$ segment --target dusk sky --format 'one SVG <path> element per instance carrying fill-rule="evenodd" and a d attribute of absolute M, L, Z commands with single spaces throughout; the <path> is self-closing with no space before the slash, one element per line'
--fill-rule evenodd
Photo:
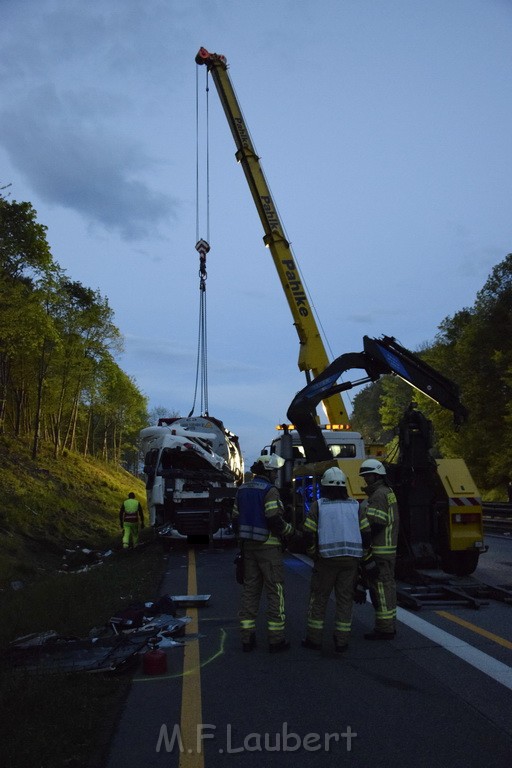
<path fill-rule="evenodd" d="M 196 208 L 196 81 L 199 86 L 199 113 L 205 113 L 205 67 L 196 72 L 195 55 L 201 46 L 226 56 L 246 121 L 322 327 L 330 357 L 362 349 L 362 336 L 392 335 L 412 351 L 433 340 L 443 319 L 472 304 L 492 269 L 512 250 L 512 0 L 194 0 L 0 0 L 0 185 L 11 200 L 31 202 L 45 227 L 53 256 L 69 276 L 107 297 L 126 345 L 118 362 L 154 406 L 187 415 L 194 399 L 199 302 Z M 298 339 L 242 169 L 236 164 L 233 140 L 212 81 L 209 93 L 209 235 L 207 239 L 204 120 L 199 133 L 199 236 L 209 240 L 207 292 L 209 412 L 238 434 L 247 462 L 274 436 L 274 425 L 285 420 L 289 402 L 306 381 L 297 368 Z"/>

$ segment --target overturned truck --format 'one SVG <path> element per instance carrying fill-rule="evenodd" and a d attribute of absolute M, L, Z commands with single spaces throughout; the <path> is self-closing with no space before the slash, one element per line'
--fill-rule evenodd
<path fill-rule="evenodd" d="M 231 512 L 235 490 L 243 479 L 243 460 L 237 436 L 225 428 L 223 422 L 206 414 L 199 416 L 160 418 L 156 426 L 145 428 L 140 433 L 146 480 L 147 503 L 151 523 L 165 540 L 201 535 L 207 535 L 213 538 L 233 538 L 231 526 Z"/>

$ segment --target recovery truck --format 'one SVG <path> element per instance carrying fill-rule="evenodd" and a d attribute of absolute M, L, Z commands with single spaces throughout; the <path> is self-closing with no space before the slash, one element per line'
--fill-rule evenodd
<path fill-rule="evenodd" d="M 466 576 L 476 569 L 480 554 L 484 551 L 482 504 L 477 488 L 463 460 L 432 457 L 432 429 L 429 420 L 411 403 L 399 424 L 399 454 L 397 463 L 385 463 L 388 477 L 397 497 L 400 525 L 397 559 L 397 572 L 402 576 L 417 568 L 440 568 L 446 572 Z M 358 385 L 378 380 L 383 375 L 396 375 L 443 407 L 451 410 L 457 427 L 467 420 L 467 411 L 461 402 L 457 385 L 436 371 L 414 354 L 397 343 L 393 337 L 372 338 L 364 336 L 362 352 L 343 354 L 332 362 L 318 377 L 295 396 L 286 414 L 299 432 L 307 461 L 293 470 L 293 501 L 295 526 L 300 527 L 311 503 L 319 495 L 319 481 L 326 468 L 338 465 L 346 474 L 349 493 L 356 498 L 364 498 L 359 470 L 360 459 L 334 459 L 316 418 L 316 407 L 322 398 Z M 367 376 L 354 382 L 337 383 L 342 373 L 352 369 L 363 369 Z"/>
<path fill-rule="evenodd" d="M 146 491 L 150 521 L 163 542 L 195 535 L 208 535 L 215 539 L 235 539 L 231 527 L 231 509 L 236 488 L 243 481 L 243 460 L 237 436 L 226 429 L 221 421 L 210 416 L 188 416 L 190 417 L 160 418 L 157 426 L 148 427 L 140 431 L 141 446 L 144 459 L 144 472 L 146 476 Z"/>
<path fill-rule="evenodd" d="M 457 423 L 462 423 L 467 415 L 459 399 L 457 387 L 389 337 L 377 341 L 364 337 L 364 352 L 346 354 L 330 362 L 292 252 L 229 77 L 226 57 L 201 48 L 195 58 L 197 65 L 205 65 L 212 77 L 236 145 L 236 159 L 241 164 L 264 230 L 263 241 L 270 251 L 290 309 L 299 339 L 299 369 L 306 374 L 307 385 L 294 399 L 287 414 L 291 424 L 282 426 L 282 435 L 271 443 L 270 449 L 285 458 L 286 462 L 278 480 L 284 500 L 292 502 L 296 526 L 300 524 L 318 490 L 318 479 L 328 466 L 340 466 L 347 476 L 350 494 L 356 498 L 364 498 L 358 472 L 360 464 L 368 454 L 360 434 L 349 430 L 349 418 L 340 393 L 357 385 L 376 380 L 384 374 L 396 374 L 443 406 L 452 409 Z M 400 562 L 408 566 L 441 565 L 447 573 L 469 574 L 475 569 L 483 546 L 482 507 L 478 491 L 462 459 L 436 459 L 431 458 L 428 431 L 418 411 L 405 415 L 401 428 L 400 460 L 388 468 L 399 501 L 401 526 Z M 353 368 L 363 368 L 367 375 L 360 381 L 336 384 L 343 372 Z M 316 409 L 321 402 L 330 423 L 320 425 Z M 370 455 L 383 459 L 380 447 L 374 446 Z"/>

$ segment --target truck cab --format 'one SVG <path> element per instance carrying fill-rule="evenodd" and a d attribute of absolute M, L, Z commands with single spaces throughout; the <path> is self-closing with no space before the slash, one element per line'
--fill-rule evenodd
<path fill-rule="evenodd" d="M 292 480 L 295 470 L 307 462 L 306 451 L 299 433 L 292 425 L 282 424 L 277 427 L 279 434 L 263 452 L 274 453 L 285 459 L 285 465 L 279 470 L 276 485 L 280 490 L 285 500 L 291 491 Z M 363 461 L 366 457 L 365 446 L 363 438 L 359 432 L 343 429 L 338 425 L 324 424 L 320 426 L 323 438 L 333 459 L 337 461 L 349 459 Z"/>

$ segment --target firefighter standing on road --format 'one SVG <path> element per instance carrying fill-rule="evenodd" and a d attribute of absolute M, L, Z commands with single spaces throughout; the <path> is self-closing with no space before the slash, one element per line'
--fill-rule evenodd
<path fill-rule="evenodd" d="M 396 584 L 394 575 L 399 522 L 396 496 L 388 483 L 384 465 L 376 459 L 367 459 L 361 464 L 359 475 L 364 478 L 366 485 L 363 489 L 368 498 L 362 504 L 370 525 L 372 537 L 371 553 L 377 565 L 378 572 L 376 577 L 369 580 L 370 597 L 375 610 L 375 626 L 373 631 L 363 636 L 368 640 L 390 640 L 396 635 Z"/>
<path fill-rule="evenodd" d="M 120 526 L 123 531 L 123 549 L 133 548 L 137 546 L 139 538 L 139 518 L 140 520 L 140 528 L 144 529 L 144 519 L 142 507 L 136 498 L 134 493 L 130 492 L 127 499 L 122 504 L 119 513 Z"/>
<path fill-rule="evenodd" d="M 307 552 L 314 560 L 311 582 L 306 635 L 301 646 L 314 650 L 321 650 L 325 615 L 330 594 L 334 588 L 336 603 L 335 623 L 333 636 L 336 653 L 347 651 L 351 625 L 354 591 L 360 562 L 364 552 L 369 549 L 371 542 L 370 526 L 357 501 L 348 497 L 345 474 L 337 467 L 331 467 L 325 471 L 320 481 L 321 497 L 312 503 L 304 524 L 304 529 Z M 370 559 L 366 559 L 367 569 L 370 570 Z"/>
<path fill-rule="evenodd" d="M 233 522 L 238 531 L 244 559 L 244 576 L 242 597 L 239 613 L 243 652 L 251 652 L 256 644 L 256 622 L 262 590 L 265 586 L 267 601 L 267 628 L 270 653 L 288 650 L 291 645 L 285 638 L 283 539 L 293 533 L 293 528 L 283 517 L 284 508 L 278 490 L 274 484 L 278 469 L 284 465 L 284 460 L 279 455 L 261 455 L 252 466 L 251 471 L 254 475 L 252 480 L 240 486 L 236 494 L 233 512 Z"/>

